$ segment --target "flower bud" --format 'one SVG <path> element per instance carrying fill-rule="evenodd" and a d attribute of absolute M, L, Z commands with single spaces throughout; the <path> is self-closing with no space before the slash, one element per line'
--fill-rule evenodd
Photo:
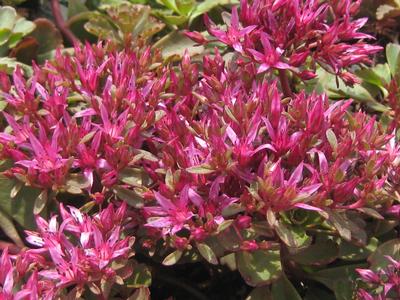
<path fill-rule="evenodd" d="M 181 237 L 175 237 L 174 241 L 174 245 L 177 250 L 182 250 L 186 249 L 187 245 L 188 245 L 188 241 L 187 238 Z"/>
<path fill-rule="evenodd" d="M 236 222 L 237 226 L 241 229 L 245 229 L 250 227 L 251 226 L 252 218 L 249 216 L 238 216 L 236 220 Z"/>
<path fill-rule="evenodd" d="M 191 233 L 194 240 L 198 242 L 200 242 L 204 240 L 207 236 L 207 235 L 206 231 L 202 228 L 195 228 Z"/>
<path fill-rule="evenodd" d="M 182 32 L 189 38 L 197 43 L 197 44 L 202 45 L 206 44 L 208 42 L 200 32 L 194 31 L 191 32 L 187 31 Z"/>
<path fill-rule="evenodd" d="M 254 241 L 243 241 L 242 245 L 240 247 L 241 250 L 248 251 L 255 251 L 259 249 L 259 247 L 257 243 L 253 240 Z"/>

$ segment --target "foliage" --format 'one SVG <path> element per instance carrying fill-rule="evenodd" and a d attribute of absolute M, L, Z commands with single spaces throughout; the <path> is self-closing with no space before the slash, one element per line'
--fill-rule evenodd
<path fill-rule="evenodd" d="M 107 15 L 100 14 L 93 15 L 85 25 L 85 29 L 89 32 L 95 35 L 101 39 L 108 39 L 120 44 L 124 44 L 127 40 L 131 39 L 135 40 L 139 38 L 146 40 L 148 39 L 158 32 L 163 29 L 164 25 L 160 22 L 150 15 L 151 9 L 149 6 L 137 5 L 132 5 L 127 3 L 116 6 L 109 6 L 106 10 Z"/>
<path fill-rule="evenodd" d="M 400 253 L 399 231 L 400 211 L 400 147 L 398 141 L 398 86 L 400 47 L 394 44 L 386 45 L 387 64 L 374 64 L 372 58 L 383 48 L 372 43 L 372 36 L 359 31 L 368 20 L 356 17 L 362 1 L 263 0 L 243 1 L 229 13 L 221 12 L 222 25 L 213 14 L 231 1 L 113 1 L 68 1 L 68 20 L 55 19 L 64 36 L 88 33 L 103 41 L 75 45 L 70 49 L 54 49 L 63 42 L 60 33 L 50 21 L 39 19 L 34 21 L 36 29 L 15 45 L 14 56 L 23 62 L 26 51 L 39 61 L 26 70 L 17 65 L 0 74 L 0 227 L 8 239 L 0 244 L 0 299 L 142 299 L 157 298 L 157 287 L 179 287 L 187 292 L 186 298 L 204 299 L 204 285 L 171 277 L 181 268 L 187 278 L 191 267 L 218 278 L 214 283 L 223 294 L 215 294 L 215 299 L 230 295 L 221 282 L 232 284 L 236 274 L 242 290 L 233 297 L 252 299 L 381 299 L 397 297 Z M 8 26 L 1 35 L 9 47 L 14 26 Z M 196 17 L 211 11 L 204 19 L 205 28 L 197 27 Z"/>
<path fill-rule="evenodd" d="M 35 25 L 33 22 L 29 21 L 24 18 L 19 16 L 14 8 L 9 6 L 0 6 L 0 67 L 3 71 L 7 71 L 13 64 L 17 65 L 14 61 L 3 57 L 7 56 L 10 52 L 10 50 L 16 47 L 21 40 L 35 29 Z"/>
<path fill-rule="evenodd" d="M 171 26 L 179 26 L 177 27 L 185 26 L 192 23 L 196 18 L 204 14 L 221 5 L 238 4 L 238 0 L 207 0 L 200 2 L 193 0 L 156 0 L 163 8 L 154 10 L 154 14 L 161 19 L 167 24 Z"/>
<path fill-rule="evenodd" d="M 46 19 L 38 18 L 34 22 L 26 20 L 24 17 L 19 16 L 14 8 L 9 6 L 0 7 L 0 18 L 1 22 L 0 27 L 0 69 L 11 74 L 15 67 L 19 66 L 24 69 L 27 74 L 31 74 L 32 71 L 29 65 L 35 59 L 41 63 L 46 58 L 50 58 L 49 52 L 62 45 L 62 39 L 60 34 L 52 22 Z"/>

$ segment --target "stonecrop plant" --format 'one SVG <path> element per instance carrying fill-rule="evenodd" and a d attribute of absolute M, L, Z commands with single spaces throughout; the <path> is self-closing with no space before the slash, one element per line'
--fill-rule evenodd
<path fill-rule="evenodd" d="M 159 49 L 148 46 L 121 49 L 111 42 L 76 45 L 72 54 L 57 52 L 55 59 L 40 65 L 34 64 L 32 77 L 27 77 L 19 67 L 12 76 L 1 74 L 0 160 L 0 189 L 7 199 L 0 206 L 1 229 L 11 239 L 1 247 L 0 270 L 0 299 L 165 299 L 155 287 L 158 280 L 187 290 L 186 299 L 239 299 L 224 294 L 206 295 L 208 287 L 188 286 L 162 276 L 163 270 L 203 265 L 211 274 L 240 274 L 244 287 L 242 299 L 396 299 L 399 295 L 399 265 L 400 255 L 399 222 L 400 146 L 396 137 L 397 122 L 385 123 L 357 107 L 350 98 L 332 102 L 326 94 L 311 90 L 298 90 L 296 83 L 316 78 L 318 68 L 323 68 L 352 86 L 360 81 L 354 72 L 370 62 L 381 47 L 374 45 L 372 36 L 359 31 L 368 20 L 355 18 L 362 1 L 266 0 L 244 0 L 228 14 L 223 14 L 225 25 L 217 25 L 206 15 L 204 20 L 209 36 L 194 31 L 185 34 L 199 44 L 219 46 L 203 55 L 201 63 L 186 53 L 178 63 L 163 59 Z M 18 204 L 37 224 L 21 221 L 14 207 Z"/>

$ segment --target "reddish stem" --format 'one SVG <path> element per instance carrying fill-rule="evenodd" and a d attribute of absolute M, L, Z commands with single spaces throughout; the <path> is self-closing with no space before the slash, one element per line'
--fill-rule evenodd
<path fill-rule="evenodd" d="M 19 253 L 19 252 L 21 248 L 18 246 L 12 243 L 7 242 L 3 241 L 0 241 L 0 250 L 4 250 L 4 249 L 8 248 L 10 254 L 15 254 Z"/>
<path fill-rule="evenodd" d="M 282 89 L 285 97 L 292 97 L 293 95 L 293 93 L 290 86 L 288 77 L 287 76 L 286 70 L 279 69 L 279 76 Z"/>
<path fill-rule="evenodd" d="M 58 0 L 51 0 L 51 7 L 55 22 L 57 26 L 65 38 L 73 45 L 80 43 L 78 39 L 67 26 L 65 22 L 61 13 L 60 5 Z"/>

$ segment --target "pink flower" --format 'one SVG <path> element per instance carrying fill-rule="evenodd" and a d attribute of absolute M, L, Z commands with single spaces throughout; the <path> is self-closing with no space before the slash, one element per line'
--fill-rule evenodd
<path fill-rule="evenodd" d="M 155 216 L 148 219 L 146 226 L 159 228 L 163 229 L 165 234 L 169 233 L 174 234 L 179 231 L 186 226 L 187 221 L 191 219 L 195 215 L 189 210 L 188 203 L 189 198 L 187 194 L 181 193 L 180 198 L 178 196 L 174 202 L 157 192 L 154 193 L 157 202 L 160 206 L 148 207 L 145 208 L 145 212 L 153 216 Z"/>
<path fill-rule="evenodd" d="M 204 21 L 210 34 L 214 36 L 219 40 L 224 43 L 233 47 L 237 52 L 242 53 L 243 51 L 242 44 L 241 42 L 243 37 L 244 37 L 255 29 L 258 26 L 254 25 L 243 28 L 240 27 L 239 20 L 238 12 L 236 7 L 233 7 L 230 22 L 227 32 L 215 28 L 215 26 L 206 14 L 204 17 Z"/>
<path fill-rule="evenodd" d="M 112 280 L 116 275 L 117 271 L 112 268 L 112 262 L 118 259 L 128 259 L 132 254 L 132 245 L 134 241 L 133 237 L 122 237 L 122 232 L 123 228 L 122 223 L 124 219 L 126 210 L 126 204 L 123 204 L 120 208 L 115 211 L 112 204 L 99 213 L 91 217 L 81 213 L 78 209 L 71 207 L 67 211 L 62 205 L 60 208 L 63 222 L 59 225 L 56 215 L 52 217 L 49 222 L 38 216 L 36 221 L 40 232 L 33 232 L 27 231 L 28 236 L 27 241 L 39 248 L 33 251 L 43 253 L 49 253 L 51 259 L 49 265 L 42 268 L 38 273 L 40 277 L 55 283 L 55 293 L 69 286 L 76 285 L 79 290 L 83 290 L 84 286 L 90 284 L 96 284 L 103 279 Z M 109 217 L 113 217 L 112 224 L 107 225 L 100 222 L 106 215 Z M 70 235 L 75 236 L 75 239 L 71 239 Z"/>
<path fill-rule="evenodd" d="M 252 56 L 256 62 L 260 63 L 257 73 L 262 73 L 269 70 L 270 68 L 281 69 L 291 69 L 290 65 L 282 61 L 282 55 L 284 51 L 278 47 L 279 48 L 274 48 L 269 41 L 269 37 L 266 33 L 262 32 L 260 34 L 261 38 L 261 42 L 263 47 L 263 53 L 259 52 L 254 49 L 248 49 Z"/>

